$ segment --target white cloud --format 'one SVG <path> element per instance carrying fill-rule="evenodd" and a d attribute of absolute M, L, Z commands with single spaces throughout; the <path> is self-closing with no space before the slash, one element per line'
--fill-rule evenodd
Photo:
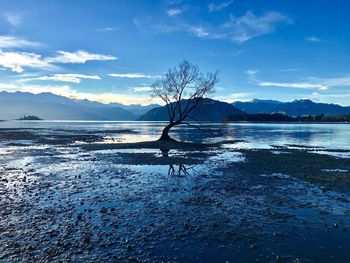
<path fill-rule="evenodd" d="M 9 23 L 13 26 L 17 26 L 20 25 L 21 21 L 21 16 L 17 14 L 5 14 L 5 17 L 8 23 Z"/>
<path fill-rule="evenodd" d="M 54 66 L 50 64 L 45 60 L 43 59 L 41 55 L 33 53 L 23 52 L 5 52 L 1 50 L 0 51 L 0 66 L 7 68 L 14 72 L 20 73 L 24 71 L 24 68 L 32 68 L 49 70 L 54 69 Z"/>
<path fill-rule="evenodd" d="M 244 16 L 238 17 L 231 16 L 228 22 L 223 25 L 225 32 L 217 37 L 222 38 L 227 38 L 233 41 L 238 43 L 242 43 L 256 37 L 274 32 L 278 24 L 282 22 L 290 22 L 289 18 L 282 14 L 277 12 L 268 12 L 261 16 L 255 16 L 252 12 L 248 11 Z"/>
<path fill-rule="evenodd" d="M 35 47 L 40 46 L 40 43 L 30 41 L 12 36 L 4 35 L 0 35 L 0 48 L 11 48 L 15 47 L 19 48 L 24 47 Z"/>
<path fill-rule="evenodd" d="M 306 41 L 309 42 L 320 42 L 321 40 L 319 38 L 312 36 L 310 37 L 305 38 Z"/>
<path fill-rule="evenodd" d="M 115 73 L 111 74 L 107 74 L 112 77 L 123 78 L 132 78 L 130 79 L 137 78 L 147 78 L 151 79 L 153 78 L 157 78 L 158 76 L 147 75 L 140 73 L 128 73 L 124 74 Z"/>
<path fill-rule="evenodd" d="M 18 85 L 11 83 L 0 83 L 0 90 L 5 91 L 11 91 L 16 90 L 18 89 Z"/>
<path fill-rule="evenodd" d="M 324 84 L 320 83 L 299 82 L 298 82 L 259 82 L 258 85 L 263 87 L 265 86 L 284 87 L 288 88 L 307 89 L 317 89 L 324 90 L 329 89 Z"/>
<path fill-rule="evenodd" d="M 310 78 L 309 77 L 310 81 L 316 82 L 320 82 L 327 86 L 350 86 L 350 76 L 343 76 L 345 77 L 327 78 Z"/>
<path fill-rule="evenodd" d="M 118 59 L 119 58 L 113 56 L 107 55 L 95 54 L 82 50 L 77 50 L 79 51 L 71 52 L 61 51 L 57 51 L 58 55 L 55 57 L 47 58 L 47 61 L 51 63 L 65 63 L 82 64 L 87 62 L 88 61 L 93 61 L 93 60 L 97 61 L 114 60 Z"/>
<path fill-rule="evenodd" d="M 170 17 L 178 15 L 184 12 L 185 11 L 184 9 L 176 8 L 171 8 L 173 9 L 168 9 L 166 12 L 166 14 Z"/>
<path fill-rule="evenodd" d="M 102 79 L 98 76 L 94 75 L 73 74 L 53 74 L 49 76 L 44 76 L 36 78 L 26 79 L 27 81 L 30 80 L 49 80 L 66 82 L 79 83 L 81 82 L 81 79 L 88 79 L 99 80 Z"/>
<path fill-rule="evenodd" d="M 219 4 L 216 4 L 212 3 L 208 5 L 208 10 L 209 12 L 213 12 L 220 11 L 226 8 L 231 5 L 234 1 L 235 0 L 231 0 L 229 1 L 223 2 Z"/>
<path fill-rule="evenodd" d="M 150 86 L 138 86 L 136 87 L 129 88 L 134 92 L 148 92 L 152 90 L 152 87 Z"/>
<path fill-rule="evenodd" d="M 58 68 L 51 63 L 74 63 L 81 64 L 91 60 L 114 60 L 118 58 L 106 55 L 94 54 L 86 52 L 81 50 L 74 52 L 56 51 L 59 55 L 55 57 L 45 58 L 38 54 L 34 53 L 13 51 L 14 52 L 7 52 L 0 49 L 0 66 L 11 69 L 13 72 L 22 73 L 25 68 L 32 68 L 49 70 Z M 0 48 L 2 44 L 2 46 L 8 47 L 12 44 L 8 44 L 10 39 L 4 39 L 6 40 L 0 38 Z M 26 44 L 25 41 L 22 45 Z M 21 43 L 17 43 L 18 45 Z"/>

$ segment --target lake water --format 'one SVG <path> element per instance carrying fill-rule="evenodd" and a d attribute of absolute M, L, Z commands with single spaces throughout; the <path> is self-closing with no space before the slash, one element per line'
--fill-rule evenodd
<path fill-rule="evenodd" d="M 224 127 L 220 124 L 206 123 L 202 125 L 204 132 L 192 127 L 184 126 L 174 128 L 173 133 L 173 137 L 182 141 L 207 142 L 216 142 L 222 140 L 244 140 L 248 142 L 239 145 L 243 147 L 258 148 L 268 148 L 272 145 L 282 145 L 291 144 L 338 149 L 350 149 L 350 124 L 330 124 L 324 123 L 318 124 L 284 123 L 232 123 Z M 137 133 L 118 136 L 119 142 L 132 142 L 154 140 L 158 138 L 161 131 L 166 123 L 162 122 L 107 122 L 67 121 L 9 121 L 5 122 L 0 122 L 0 128 L 32 128 L 72 130 L 79 131 L 98 131 L 120 129 L 132 129 Z"/>
<path fill-rule="evenodd" d="M 9 121 L 0 123 L 0 262 L 258 262 L 350 262 L 350 124 L 295 124 L 235 123 L 223 127 L 219 124 L 206 123 L 202 127 L 205 131 L 185 126 L 174 129 L 172 136 L 182 141 L 205 142 L 222 142 L 207 149 L 172 149 L 166 153 L 158 149 L 113 149 L 91 150 L 84 148 L 84 144 L 98 144 L 103 146 L 127 142 L 147 141 L 158 139 L 165 122 L 117 122 Z"/>

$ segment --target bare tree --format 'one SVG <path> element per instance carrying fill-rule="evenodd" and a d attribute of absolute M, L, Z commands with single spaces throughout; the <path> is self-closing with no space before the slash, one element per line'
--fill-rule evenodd
<path fill-rule="evenodd" d="M 172 140 L 169 135 L 170 129 L 177 125 L 186 124 L 185 120 L 194 118 L 190 114 L 199 106 L 205 96 L 214 92 L 214 87 L 217 81 L 217 72 L 204 74 L 200 72 L 198 66 L 194 65 L 187 61 L 182 61 L 179 66 L 171 69 L 156 82 L 152 86 L 152 97 L 158 97 L 166 103 L 167 112 L 169 117 L 169 123 L 163 130 L 160 140 Z"/>

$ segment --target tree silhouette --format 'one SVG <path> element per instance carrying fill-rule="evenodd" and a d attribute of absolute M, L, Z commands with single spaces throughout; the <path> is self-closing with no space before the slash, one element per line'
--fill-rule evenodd
<path fill-rule="evenodd" d="M 160 140 L 166 140 L 168 141 L 173 140 L 169 135 L 170 129 L 177 125 L 184 124 L 186 120 L 194 118 L 190 115 L 200 104 L 205 96 L 214 92 L 214 87 L 217 81 L 217 72 L 204 74 L 199 69 L 199 67 L 187 61 L 182 61 L 179 66 L 171 69 L 156 82 L 152 86 L 152 97 L 158 97 L 166 103 L 167 112 L 169 117 L 169 123 L 163 130 Z"/>

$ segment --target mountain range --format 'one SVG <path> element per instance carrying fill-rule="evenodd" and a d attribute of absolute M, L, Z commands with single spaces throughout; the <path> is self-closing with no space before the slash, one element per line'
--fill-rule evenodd
<path fill-rule="evenodd" d="M 237 101 L 231 104 L 239 109 L 249 114 L 258 114 L 265 113 L 269 114 L 276 113 L 280 113 L 291 116 L 316 115 L 324 114 L 330 116 L 335 115 L 350 114 L 350 107 L 344 107 L 336 104 L 316 103 L 312 101 L 307 99 L 295 100 L 291 102 L 282 102 L 274 100 L 261 100 L 256 99 L 246 102 Z"/>
<path fill-rule="evenodd" d="M 45 120 L 132 120 L 155 121 L 163 121 L 168 120 L 167 110 L 166 107 L 155 104 L 145 106 L 139 105 L 125 105 L 118 103 L 113 103 L 105 104 L 94 101 L 73 99 L 49 93 L 34 94 L 26 92 L 8 92 L 4 91 L 0 93 L 0 119 L 6 119 L 8 120 L 17 119 L 26 115 L 34 115 Z M 197 109 L 190 115 L 199 121 L 219 121 L 228 116 L 232 115 L 257 114 L 265 113 L 269 114 L 274 113 L 282 113 L 291 116 L 316 115 L 324 114 L 329 116 L 334 115 L 350 114 L 350 107 L 344 107 L 336 104 L 316 103 L 310 100 L 297 100 L 290 102 L 283 102 L 272 100 L 260 100 L 256 99 L 246 102 L 237 101 L 232 104 L 211 99 L 203 99 L 203 101 Z M 182 103 L 186 103 L 185 99 Z"/>
<path fill-rule="evenodd" d="M 78 100 L 56 95 L 51 93 L 46 93 L 34 94 L 26 92 L 16 92 L 12 93 L 4 91 L 0 93 L 0 119 L 17 119 L 26 115 L 34 115 L 46 120 L 137 120 L 140 115 L 159 105 L 150 105 L 146 106 L 138 105 L 126 105 L 115 103 L 105 104 L 93 101 L 85 100 Z"/>

